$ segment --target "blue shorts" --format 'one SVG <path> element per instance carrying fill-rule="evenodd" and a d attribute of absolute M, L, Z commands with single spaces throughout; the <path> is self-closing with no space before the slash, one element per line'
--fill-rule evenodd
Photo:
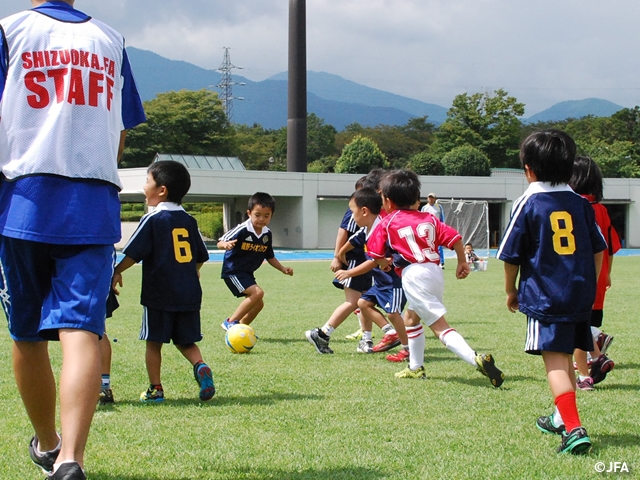
<path fill-rule="evenodd" d="M 404 309 L 406 302 L 406 297 L 402 288 L 395 288 L 390 285 L 381 287 L 377 285 L 375 285 L 362 294 L 361 298 L 382 308 L 387 314 L 396 313 L 401 314 Z"/>
<path fill-rule="evenodd" d="M 141 329 L 139 339 L 149 341 L 160 343 L 168 343 L 173 340 L 174 345 L 188 345 L 200 341 L 203 337 L 201 333 L 200 311 L 166 311 L 143 307 L 143 316 Z"/>
<path fill-rule="evenodd" d="M 541 355 L 542 351 L 565 353 L 572 354 L 576 348 L 586 351 L 593 351 L 593 339 L 591 333 L 589 322 L 581 322 L 575 323 L 567 322 L 549 323 L 538 321 L 528 316 L 527 323 L 527 334 L 525 348 L 526 353 L 537 355 Z"/>
<path fill-rule="evenodd" d="M 340 281 L 334 278 L 333 283 L 334 286 L 339 289 L 350 288 L 359 292 L 364 292 L 371 288 L 373 282 L 371 273 L 367 273 L 365 274 L 348 278 L 344 281 Z"/>
<path fill-rule="evenodd" d="M 107 298 L 109 294 L 115 254 L 114 245 L 62 245 L 43 243 L 0 236 L 0 260 L 1 264 L 0 297 L 8 322 L 11 337 L 17 341 L 58 340 L 58 329 L 77 329 L 90 331 L 101 337 L 104 332 Z"/>
<path fill-rule="evenodd" d="M 232 293 L 237 297 L 241 297 L 246 296 L 245 291 L 250 287 L 257 284 L 257 283 L 253 274 L 245 272 L 239 272 L 237 273 L 223 278 L 227 286 Z"/>

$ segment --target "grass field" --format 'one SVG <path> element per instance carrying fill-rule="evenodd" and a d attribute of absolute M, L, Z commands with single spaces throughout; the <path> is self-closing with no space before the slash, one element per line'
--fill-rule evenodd
<path fill-rule="evenodd" d="M 344 296 L 330 284 L 329 262 L 290 262 L 296 273 L 290 278 L 265 265 L 258 272 L 257 279 L 266 292 L 265 308 L 254 324 L 259 340 L 251 355 L 233 355 L 225 348 L 220 323 L 238 304 L 219 277 L 220 263 L 203 266 L 203 355 L 214 371 L 217 393 L 212 402 L 197 401 L 198 390 L 189 365 L 172 345 L 164 348 L 163 381 L 167 401 L 160 405 L 142 405 L 137 398 L 147 385 L 143 342 L 137 340 L 141 311 L 139 303 L 140 266 L 126 271 L 120 308 L 107 323 L 110 336 L 115 339 L 112 379 L 116 406 L 97 409 L 86 455 L 89 479 L 155 480 L 218 479 L 487 479 L 590 478 L 613 475 L 595 473 L 596 462 L 625 462 L 633 477 L 640 471 L 640 416 L 638 298 L 639 257 L 620 257 L 614 262 L 613 287 L 607 296 L 604 329 L 616 337 L 609 352 L 617 367 L 594 392 L 577 392 L 581 417 L 595 445 L 589 457 L 557 456 L 559 437 L 541 434 L 533 424 L 539 415 L 552 412 L 552 403 L 541 360 L 523 353 L 525 326 L 523 314 L 510 314 L 504 305 L 502 263 L 492 259 L 486 272 L 472 273 L 466 281 L 455 280 L 451 261 L 445 271 L 447 319 L 477 351 L 492 352 L 506 377 L 503 387 L 495 390 L 487 379 L 449 352 L 433 337 L 426 338 L 427 381 L 395 379 L 393 374 L 404 366 L 388 363 L 382 354 L 357 354 L 356 344 L 343 338 L 357 328 L 354 315 L 332 336 L 333 355 L 319 356 L 304 337 L 304 330 L 322 325 Z M 0 479 L 42 479 L 40 471 L 30 463 L 26 447 L 32 432 L 11 375 L 10 340 L 5 328 L 0 330 L 0 411 L 2 422 L 0 450 Z M 60 364 L 59 345 L 51 344 L 55 366 Z"/>

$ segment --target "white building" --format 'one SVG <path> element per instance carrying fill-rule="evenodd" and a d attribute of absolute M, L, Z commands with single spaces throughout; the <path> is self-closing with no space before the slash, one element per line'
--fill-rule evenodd
<path fill-rule="evenodd" d="M 192 186 L 184 202 L 209 202 L 224 203 L 225 231 L 244 220 L 248 198 L 257 191 L 269 192 L 276 199 L 276 211 L 270 226 L 273 233 L 274 245 L 281 248 L 310 249 L 333 249 L 338 226 L 348 206 L 348 199 L 354 190 L 355 184 L 362 174 L 328 174 L 262 171 L 247 171 L 238 160 L 224 157 L 207 157 L 210 161 L 203 161 L 202 157 L 172 156 L 162 155 L 155 158 L 179 160 L 186 164 L 192 177 Z M 489 203 L 490 242 L 492 247 L 498 242 L 508 222 L 512 204 L 528 186 L 523 174 L 499 170 L 491 177 L 420 176 L 424 202 L 429 192 L 434 192 L 441 198 L 484 200 Z M 605 179 L 604 204 L 608 207 L 615 227 L 628 248 L 640 248 L 640 179 Z M 122 202 L 145 202 L 142 188 L 146 180 L 146 167 L 118 170 L 123 186 L 120 196 Z M 123 230 L 123 242 L 131 235 Z"/>

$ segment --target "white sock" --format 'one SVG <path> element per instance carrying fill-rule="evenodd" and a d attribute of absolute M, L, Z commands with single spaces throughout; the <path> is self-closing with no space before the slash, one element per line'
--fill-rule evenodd
<path fill-rule="evenodd" d="M 382 328 L 382 332 L 385 334 L 391 333 L 395 333 L 395 329 L 394 331 L 392 325 L 388 324 Z"/>
<path fill-rule="evenodd" d="M 424 350 L 426 341 L 423 327 L 421 324 L 413 327 L 407 327 L 407 332 L 409 344 L 409 367 L 411 370 L 415 370 L 424 365 Z"/>
<path fill-rule="evenodd" d="M 372 340 L 372 332 L 370 331 L 363 331 L 363 334 L 362 339 L 366 341 L 368 340 Z"/>
<path fill-rule="evenodd" d="M 552 420 L 555 426 L 558 427 L 565 424 L 564 423 L 564 422 L 559 411 L 557 407 L 556 406 L 554 412 L 552 415 Z"/>
<path fill-rule="evenodd" d="M 475 361 L 476 353 L 467 343 L 461 335 L 454 329 L 451 328 L 445 331 L 439 336 L 440 340 L 446 347 L 448 349 L 454 353 L 463 360 L 473 366 L 478 367 Z"/>
<path fill-rule="evenodd" d="M 332 336 L 330 335 L 334 332 L 335 328 L 330 325 L 327 322 L 321 329 L 327 336 Z"/>
<path fill-rule="evenodd" d="M 597 327 L 591 326 L 591 332 L 594 342 L 597 341 L 598 336 L 602 333 Z"/>

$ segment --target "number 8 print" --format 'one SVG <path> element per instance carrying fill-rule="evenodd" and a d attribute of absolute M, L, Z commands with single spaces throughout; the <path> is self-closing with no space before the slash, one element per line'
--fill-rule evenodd
<path fill-rule="evenodd" d="M 565 211 L 559 211 L 557 212 L 553 212 L 550 216 L 551 227 L 554 233 L 553 238 L 554 251 L 560 255 L 570 255 L 574 253 L 576 249 L 575 242 L 575 238 L 572 233 L 573 229 L 573 225 L 571 215 Z M 566 239 L 564 246 L 562 239 Z"/>

